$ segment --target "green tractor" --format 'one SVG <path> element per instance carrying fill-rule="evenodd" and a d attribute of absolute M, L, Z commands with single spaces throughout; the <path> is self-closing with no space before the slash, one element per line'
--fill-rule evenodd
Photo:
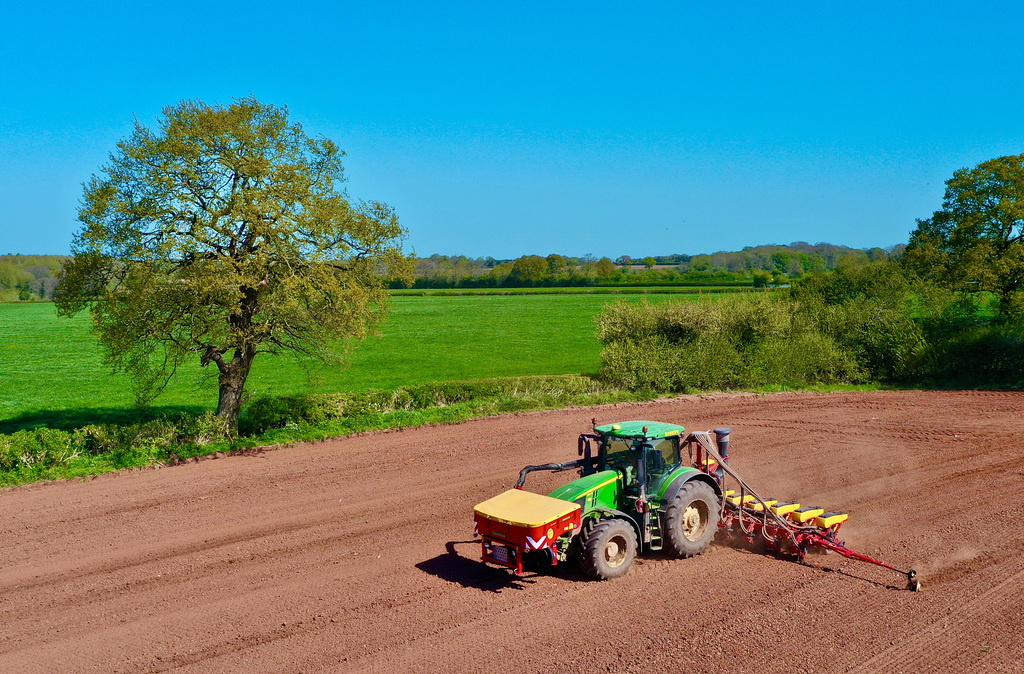
<path fill-rule="evenodd" d="M 826 551 L 889 569 L 907 578 L 907 590 L 916 591 L 922 586 L 914 569 L 905 571 L 848 548 L 837 536 L 849 513 L 758 495 L 729 464 L 730 428 L 687 433 L 681 425 L 635 420 L 598 426 L 594 420 L 594 432 L 579 436 L 579 460 L 524 467 L 515 488 L 475 506 L 475 533 L 482 537 L 482 559 L 522 572 L 525 558 L 556 565 L 574 555 L 585 574 L 595 579 L 610 579 L 625 575 L 637 553 L 660 550 L 673 557 L 691 557 L 705 551 L 719 529 L 734 539 L 774 553 L 803 560 L 810 550 Z M 581 477 L 544 496 L 522 490 L 528 473 L 540 470 L 559 472 L 578 468 Z M 727 477 L 734 488 L 726 489 Z"/>
<path fill-rule="evenodd" d="M 521 472 L 516 487 L 475 507 L 476 533 L 482 538 L 482 560 L 522 571 L 524 559 L 535 558 L 554 565 L 574 555 L 583 571 L 593 579 L 612 579 L 626 574 L 636 554 L 660 550 L 679 559 L 699 554 L 707 548 L 718 530 L 722 478 L 716 462 L 698 451 L 696 465 L 692 451 L 682 454 L 687 441 L 683 426 L 649 421 L 632 421 L 596 426 L 593 433 L 580 435 L 578 447 L 580 459 L 564 463 L 527 466 Z M 529 473 L 540 470 L 560 472 L 578 468 L 580 477 L 545 496 L 521 490 Z M 727 454 L 729 429 L 714 431 L 723 460 Z"/>

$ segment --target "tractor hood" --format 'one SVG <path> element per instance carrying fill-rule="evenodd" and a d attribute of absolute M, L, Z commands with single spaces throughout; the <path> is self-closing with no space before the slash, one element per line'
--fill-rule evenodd
<path fill-rule="evenodd" d="M 615 484 L 620 478 L 619 472 L 615 470 L 606 470 L 580 478 L 561 487 L 551 492 L 549 496 L 563 500 L 577 502 L 604 487 Z"/>

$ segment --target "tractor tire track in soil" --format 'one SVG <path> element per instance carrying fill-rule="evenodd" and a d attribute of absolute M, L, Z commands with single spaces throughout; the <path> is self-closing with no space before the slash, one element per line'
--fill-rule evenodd
<path fill-rule="evenodd" d="M 0 672 L 420 671 L 629 672 L 673 670 L 748 672 L 1024 672 L 1017 659 L 1024 650 L 1024 530 L 1024 394 L 1013 392 L 903 392 L 724 394 L 496 417 L 455 425 L 388 431 L 180 465 L 0 491 Z M 904 579 L 884 569 L 832 555 L 809 555 L 805 565 L 718 543 L 693 560 L 641 557 L 625 577 L 606 583 L 588 582 L 571 563 L 520 577 L 479 563 L 479 544 L 472 540 L 472 506 L 512 486 L 522 466 L 574 459 L 577 434 L 589 430 L 592 416 L 603 422 L 639 419 L 672 421 L 697 431 L 725 425 L 733 428 L 732 463 L 759 493 L 851 512 L 842 534 L 858 551 L 921 573 L 922 593 L 907 592 Z M 545 493 L 573 475 L 531 474 L 526 488 Z"/>

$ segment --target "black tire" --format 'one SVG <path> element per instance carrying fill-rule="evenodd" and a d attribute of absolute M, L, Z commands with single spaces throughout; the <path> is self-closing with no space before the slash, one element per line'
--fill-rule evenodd
<path fill-rule="evenodd" d="M 590 535 L 593 529 L 600 521 L 599 517 L 587 517 L 582 522 L 580 532 L 573 538 L 572 545 L 572 553 L 581 569 L 584 568 L 586 555 L 586 542 Z"/>
<path fill-rule="evenodd" d="M 664 548 L 668 554 L 678 558 L 688 558 L 702 553 L 709 545 L 716 534 L 718 521 L 718 503 L 715 493 L 709 485 L 699 481 L 692 481 L 684 484 L 667 508 L 665 516 L 666 530 L 665 535 L 667 544 Z"/>
<path fill-rule="evenodd" d="M 550 548 L 546 548 L 541 550 L 528 550 L 523 553 L 523 567 L 532 571 L 544 569 L 553 565 L 555 556 L 554 551 Z"/>
<path fill-rule="evenodd" d="M 636 555 L 637 541 L 633 527 L 623 519 L 614 518 L 597 521 L 583 542 L 583 550 L 580 561 L 583 572 L 592 579 L 607 580 L 622 576 L 627 572 Z"/>

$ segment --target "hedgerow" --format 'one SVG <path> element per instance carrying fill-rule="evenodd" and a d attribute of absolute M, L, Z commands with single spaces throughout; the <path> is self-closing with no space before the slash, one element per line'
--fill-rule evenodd
<path fill-rule="evenodd" d="M 597 317 L 599 338 L 603 342 L 601 380 L 631 390 L 674 392 L 746 388 L 796 388 L 810 385 L 872 382 L 907 385 L 984 386 L 1019 386 L 1024 378 L 1024 321 L 992 315 L 984 296 L 960 294 L 938 289 L 910 278 L 893 262 L 843 267 L 832 273 L 812 275 L 787 293 L 756 294 L 678 303 L 611 304 Z"/>
<path fill-rule="evenodd" d="M 465 382 L 444 382 L 411 386 L 388 390 L 264 397 L 254 400 L 247 408 L 240 419 L 240 432 L 249 435 L 300 423 L 319 424 L 346 418 L 359 418 L 367 415 L 445 407 L 473 401 L 479 403 L 500 398 L 530 400 L 546 397 L 568 398 L 597 392 L 601 387 L 590 377 L 574 375 L 499 378 Z"/>
<path fill-rule="evenodd" d="M 11 434 L 0 434 L 0 484 L 15 484 L 44 478 L 55 470 L 59 471 L 77 466 L 87 472 L 99 472 L 151 463 L 171 462 L 201 453 L 201 448 L 229 438 L 229 427 L 225 420 L 210 413 L 198 415 L 176 414 L 143 423 L 127 425 L 104 424 L 86 426 L 70 431 L 42 427 L 18 431 Z"/>
<path fill-rule="evenodd" d="M 239 426 L 239 435 L 233 436 L 225 420 L 210 413 L 198 415 L 177 414 L 134 425 L 95 424 L 68 431 L 42 427 L 0 435 L 0 486 L 142 466 L 174 464 L 186 459 L 222 451 L 347 434 L 354 432 L 429 423 L 453 423 L 484 415 L 631 399 L 606 388 L 589 377 L 573 375 L 500 378 L 466 382 L 446 382 L 382 390 L 347 393 L 267 397 L 256 399 L 244 410 Z"/>
<path fill-rule="evenodd" d="M 832 338 L 816 329 L 810 318 L 797 311 L 792 303 L 774 294 L 766 294 L 687 303 L 612 305 L 598 317 L 598 336 L 603 341 L 601 379 L 612 385 L 634 390 L 645 389 L 678 392 L 761 387 L 780 384 L 791 386 L 862 381 L 866 378 L 857 361 Z"/>

